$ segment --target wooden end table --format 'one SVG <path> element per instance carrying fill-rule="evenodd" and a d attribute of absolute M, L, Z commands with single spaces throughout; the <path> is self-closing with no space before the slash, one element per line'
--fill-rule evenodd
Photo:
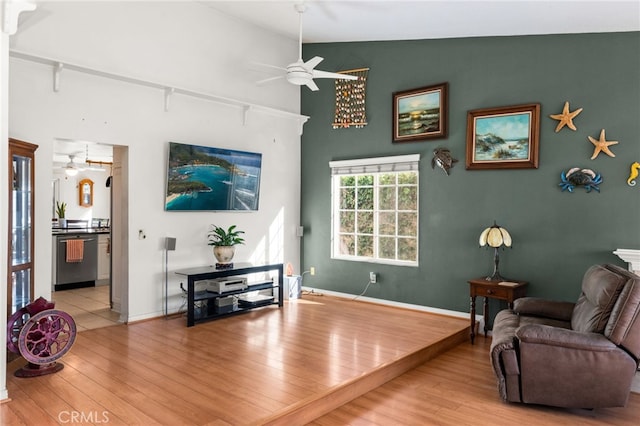
<path fill-rule="evenodd" d="M 528 282 L 516 280 L 502 281 L 490 281 L 484 278 L 476 278 L 468 281 L 470 287 L 471 327 L 470 336 L 473 345 L 475 336 L 476 296 L 480 296 L 484 297 L 483 311 L 484 319 L 484 335 L 487 336 L 488 310 L 488 298 L 507 301 L 510 309 L 513 309 L 513 301 L 518 298 L 526 296 L 526 289 Z"/>

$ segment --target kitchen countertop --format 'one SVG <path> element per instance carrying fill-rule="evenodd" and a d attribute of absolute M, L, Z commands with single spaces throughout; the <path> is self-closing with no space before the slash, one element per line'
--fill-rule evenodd
<path fill-rule="evenodd" d="M 52 236 L 62 235 L 85 234 L 110 234 L 110 228 L 52 228 Z"/>

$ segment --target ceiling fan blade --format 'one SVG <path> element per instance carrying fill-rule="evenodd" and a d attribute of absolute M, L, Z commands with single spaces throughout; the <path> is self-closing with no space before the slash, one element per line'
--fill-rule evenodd
<path fill-rule="evenodd" d="M 286 71 L 286 68 L 279 66 L 269 64 L 254 62 L 252 62 L 252 65 L 254 65 L 265 68 L 274 69 L 281 71 Z"/>
<path fill-rule="evenodd" d="M 318 87 L 313 80 L 308 80 L 305 84 L 310 90 L 314 91 L 318 91 L 319 89 Z"/>
<path fill-rule="evenodd" d="M 313 78 L 327 78 L 338 79 L 353 80 L 357 80 L 358 77 L 353 75 L 338 73 L 330 72 L 319 70 L 313 70 L 312 73 L 313 74 Z"/>
<path fill-rule="evenodd" d="M 324 60 L 324 58 L 317 56 L 316 56 L 311 59 L 305 62 L 304 65 L 307 69 L 314 69 L 318 64 Z"/>
<path fill-rule="evenodd" d="M 257 85 L 261 85 L 272 81 L 285 78 L 284 74 L 280 76 L 272 77 L 260 80 L 256 82 Z"/>

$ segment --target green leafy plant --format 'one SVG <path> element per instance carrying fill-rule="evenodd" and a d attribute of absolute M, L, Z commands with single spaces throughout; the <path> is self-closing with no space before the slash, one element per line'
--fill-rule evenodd
<path fill-rule="evenodd" d="M 211 225 L 211 230 L 208 234 L 208 245 L 215 246 L 232 246 L 242 244 L 244 244 L 244 239 L 239 235 L 244 234 L 244 231 L 236 231 L 236 225 L 232 225 L 226 230 L 223 228 L 215 225 Z"/>
<path fill-rule="evenodd" d="M 65 217 L 66 208 L 67 204 L 64 202 L 60 202 L 56 201 L 56 213 L 60 219 L 64 219 Z"/>

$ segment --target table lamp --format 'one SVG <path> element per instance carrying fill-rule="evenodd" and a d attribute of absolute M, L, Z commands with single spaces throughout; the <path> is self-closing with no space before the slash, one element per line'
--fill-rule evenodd
<path fill-rule="evenodd" d="M 497 225 L 495 221 L 491 227 L 486 228 L 481 234 L 479 240 L 480 247 L 488 246 L 487 245 L 494 248 L 494 270 L 492 275 L 486 277 L 486 280 L 491 281 L 502 281 L 505 279 L 498 273 L 499 258 L 498 249 L 502 246 L 511 247 L 512 243 L 511 237 L 507 230 Z"/>

